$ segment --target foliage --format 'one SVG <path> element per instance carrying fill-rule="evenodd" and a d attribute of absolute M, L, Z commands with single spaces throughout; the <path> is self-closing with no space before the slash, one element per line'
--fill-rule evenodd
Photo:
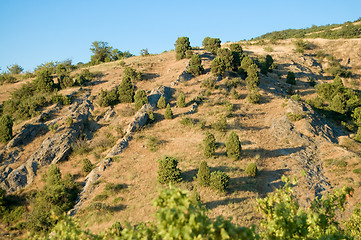
<path fill-rule="evenodd" d="M 36 87 L 37 91 L 42 92 L 50 92 L 54 90 L 55 89 L 54 84 L 53 78 L 50 71 L 47 69 L 42 69 L 44 70 L 39 70 L 36 74 L 37 78 L 36 78 L 34 83 Z"/>
<path fill-rule="evenodd" d="M 140 71 L 136 71 L 136 70 L 130 67 L 126 67 L 124 70 L 123 74 L 124 76 L 128 76 L 133 82 L 136 82 L 141 80 L 142 74 Z"/>
<path fill-rule="evenodd" d="M 204 156 L 209 157 L 207 158 L 214 156 L 215 154 L 216 145 L 216 141 L 214 135 L 212 133 L 208 132 L 206 132 L 206 136 L 203 140 L 203 152 Z"/>
<path fill-rule="evenodd" d="M 358 107 L 354 109 L 351 115 L 351 116 L 353 119 L 355 124 L 359 126 L 361 126 L 361 107 Z"/>
<path fill-rule="evenodd" d="M 296 46 L 294 47 L 296 47 L 295 52 L 298 53 L 304 54 L 304 51 L 307 50 L 311 49 L 311 44 L 307 41 L 301 40 L 303 39 L 299 39 L 292 43 Z"/>
<path fill-rule="evenodd" d="M 151 136 L 149 136 L 148 138 L 147 136 L 147 141 L 146 145 L 149 150 L 153 152 L 156 152 L 158 149 L 160 144 L 162 144 L 162 141 L 155 137 Z"/>
<path fill-rule="evenodd" d="M 225 66 L 225 70 L 228 71 L 232 71 L 234 68 L 234 57 L 231 51 L 227 48 L 218 48 L 217 53 L 217 57 L 219 57 L 223 62 Z"/>
<path fill-rule="evenodd" d="M 247 76 L 245 82 L 246 80 L 246 86 L 249 93 L 253 91 L 252 90 L 258 89 L 259 83 L 259 75 L 258 73 L 256 64 L 251 64 L 247 69 Z"/>
<path fill-rule="evenodd" d="M 56 224 L 57 220 L 55 216 L 61 216 L 73 206 L 77 196 L 78 190 L 77 186 L 72 179 L 70 175 L 66 175 L 63 179 L 59 168 L 55 165 L 51 165 L 48 171 L 45 185 L 42 191 L 38 192 L 34 200 L 34 205 L 30 213 L 27 218 L 26 224 L 28 229 L 34 232 L 44 231 L 48 231 L 50 229 Z"/>
<path fill-rule="evenodd" d="M 230 50 L 234 52 L 239 52 L 241 55 L 243 52 L 243 50 L 241 44 L 237 43 L 234 43 L 230 44 Z"/>
<path fill-rule="evenodd" d="M 123 52 L 122 52 L 117 49 L 113 49 L 107 42 L 99 41 L 94 41 L 91 46 L 90 50 L 91 50 L 93 54 L 91 57 L 90 65 L 94 65 L 99 64 L 101 63 L 113 61 L 125 58 L 130 57 L 133 55 L 127 51 Z"/>
<path fill-rule="evenodd" d="M 74 84 L 80 86 L 81 86 L 90 81 L 94 79 L 95 75 L 88 70 L 90 69 L 83 69 L 81 72 L 76 74 L 74 78 Z"/>
<path fill-rule="evenodd" d="M 173 117 L 173 113 L 171 109 L 169 102 L 166 107 L 165 113 L 164 115 L 165 119 L 172 119 Z"/>
<path fill-rule="evenodd" d="M 182 108 L 184 108 L 186 105 L 185 100 L 185 96 L 183 92 L 181 92 L 178 97 L 177 100 L 177 107 Z"/>
<path fill-rule="evenodd" d="M 86 173 L 87 174 L 91 172 L 95 167 L 91 162 L 89 159 L 86 158 L 82 160 L 82 172 Z"/>
<path fill-rule="evenodd" d="M 264 199 L 257 199 L 259 211 L 264 215 L 265 219 L 261 224 L 261 228 L 265 230 L 261 232 L 263 238 L 268 239 L 347 239 L 345 234 L 340 228 L 338 223 L 336 220 L 336 210 L 338 209 L 343 210 L 347 194 L 348 196 L 353 189 L 344 187 L 342 190 L 337 190 L 333 193 L 328 195 L 328 197 L 315 198 L 308 209 L 302 209 L 294 196 L 289 179 L 283 175 L 282 180 L 286 183 L 283 187 L 271 193 Z"/>
<path fill-rule="evenodd" d="M 225 72 L 226 68 L 226 66 L 224 62 L 221 58 L 217 56 L 217 57 L 212 60 L 211 65 L 211 71 L 215 76 L 219 75 L 223 76 Z"/>
<path fill-rule="evenodd" d="M 359 126 L 356 134 L 354 138 L 355 140 L 361 143 L 361 127 Z"/>
<path fill-rule="evenodd" d="M 135 108 L 136 112 L 138 110 L 144 105 L 148 103 L 148 98 L 146 92 L 143 90 L 138 90 L 134 97 Z"/>
<path fill-rule="evenodd" d="M 53 103 L 60 103 L 62 105 L 70 105 L 71 103 L 71 98 L 62 94 L 56 94 L 51 97 L 52 104 Z"/>
<path fill-rule="evenodd" d="M 65 64 L 58 64 L 56 70 L 57 68 L 56 73 L 58 77 L 58 83 L 60 88 L 63 89 L 70 87 L 71 87 L 74 85 L 74 81 L 73 80 L 70 76 L 70 71 L 66 68 Z"/>
<path fill-rule="evenodd" d="M 176 59 L 179 60 L 185 58 L 186 58 L 186 54 L 187 50 L 190 50 L 191 48 L 190 44 L 189 39 L 188 37 L 178 37 L 178 39 L 176 41 L 175 45 Z"/>
<path fill-rule="evenodd" d="M 212 54 L 216 54 L 218 49 L 221 47 L 221 40 L 218 38 L 214 38 L 206 37 L 202 42 L 202 44 L 206 50 L 212 53 Z"/>
<path fill-rule="evenodd" d="M 210 90 L 216 89 L 217 85 L 216 87 L 216 79 L 213 77 L 209 78 L 208 78 L 204 80 L 203 81 L 201 85 L 201 86 L 206 88 Z"/>
<path fill-rule="evenodd" d="M 246 168 L 244 172 L 248 175 L 252 177 L 256 177 L 257 173 L 258 173 L 258 169 L 256 163 L 252 163 L 254 162 L 250 163 L 249 163 Z"/>
<path fill-rule="evenodd" d="M 253 61 L 246 53 L 242 59 L 241 64 L 241 68 L 245 71 L 247 71 L 249 67 L 253 64 L 255 63 Z"/>
<path fill-rule="evenodd" d="M 131 80 L 131 77 L 127 75 L 124 75 L 120 85 L 117 90 L 118 95 L 118 99 L 120 103 L 130 103 L 134 101 L 134 95 L 135 95 L 134 91 L 134 87 Z"/>
<path fill-rule="evenodd" d="M 301 114 L 297 113 L 293 113 L 289 112 L 287 114 L 287 119 L 290 121 L 295 122 L 300 120 L 304 118 L 305 116 Z"/>
<path fill-rule="evenodd" d="M 187 59 L 191 59 L 191 58 L 193 55 L 193 51 L 190 49 L 188 49 L 185 54 Z"/>
<path fill-rule="evenodd" d="M 290 71 L 288 71 L 286 81 L 286 83 L 294 85 L 296 85 L 296 78 L 294 72 Z"/>
<path fill-rule="evenodd" d="M 355 238 L 355 240 L 360 240 L 361 238 L 361 209 L 359 204 L 353 211 L 350 217 L 347 221 L 344 222 L 345 229 L 348 234 Z"/>
<path fill-rule="evenodd" d="M 268 72 L 272 72 L 272 71 L 274 68 L 274 61 L 272 57 L 273 56 L 267 55 L 266 54 L 265 60 L 261 62 L 260 61 L 260 65 L 261 73 L 267 75 Z"/>
<path fill-rule="evenodd" d="M 10 66 L 7 66 L 8 71 L 13 75 L 19 74 L 24 70 L 21 66 L 17 64 L 14 64 Z"/>
<path fill-rule="evenodd" d="M 166 108 L 166 101 L 164 96 L 162 94 L 157 103 L 157 107 L 160 109 L 162 109 Z"/>
<path fill-rule="evenodd" d="M 101 91 L 98 98 L 98 104 L 102 107 L 113 106 L 119 103 L 119 94 L 117 88 L 114 88 L 108 91 L 101 89 Z"/>
<path fill-rule="evenodd" d="M 178 167 L 177 169 L 178 162 L 175 158 L 167 156 L 164 156 L 164 157 L 158 160 L 157 160 L 159 164 L 157 180 L 158 180 L 158 182 L 163 184 L 166 183 L 176 183 L 181 181 L 181 171 Z"/>
<path fill-rule="evenodd" d="M 225 172 L 219 171 L 214 171 L 216 172 L 212 172 L 210 176 L 210 186 L 211 188 L 216 190 L 219 192 L 225 192 L 226 189 L 229 183 L 230 178 Z"/>
<path fill-rule="evenodd" d="M 226 146 L 227 156 L 231 158 L 238 159 L 239 159 L 241 152 L 242 149 L 241 146 L 238 135 L 233 131 L 232 131 L 229 136 L 228 136 L 225 144 Z"/>
<path fill-rule="evenodd" d="M 6 115 L 4 115 L 0 117 L 0 142 L 5 143 L 11 140 L 13 132 L 12 129 L 13 125 L 13 121 L 10 116 Z"/>
<path fill-rule="evenodd" d="M 213 127 L 211 128 L 217 131 L 225 132 L 227 129 L 227 118 L 226 120 L 225 116 L 221 116 L 215 121 L 217 122 L 212 123 L 211 127 Z"/>
<path fill-rule="evenodd" d="M 199 167 L 197 175 L 197 181 L 200 186 L 209 186 L 210 182 L 210 171 L 206 161 L 203 160 L 200 164 Z"/>
<path fill-rule="evenodd" d="M 202 65 L 202 61 L 199 55 L 197 54 L 193 54 L 190 61 L 189 65 L 189 69 L 188 72 L 195 76 L 198 76 L 202 74 L 204 70 L 204 69 Z"/>
<path fill-rule="evenodd" d="M 140 52 L 141 56 L 145 57 L 146 56 L 150 55 L 147 48 L 143 49 L 141 49 Z"/>
<path fill-rule="evenodd" d="M 6 72 L 4 72 L 0 74 L 0 85 L 4 84 L 5 83 L 13 83 L 17 82 L 17 78 L 11 74 Z"/>

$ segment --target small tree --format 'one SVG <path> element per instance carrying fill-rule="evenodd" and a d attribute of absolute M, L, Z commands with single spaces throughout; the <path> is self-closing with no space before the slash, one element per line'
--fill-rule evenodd
<path fill-rule="evenodd" d="M 172 119 L 173 117 L 173 113 L 171 109 L 170 104 L 168 103 L 166 108 L 165 113 L 164 115 L 165 119 Z"/>
<path fill-rule="evenodd" d="M 290 71 L 289 71 L 287 75 L 286 83 L 293 84 L 291 85 L 296 85 L 296 78 L 294 72 Z"/>
<path fill-rule="evenodd" d="M 258 88 L 255 88 L 251 90 L 248 93 L 247 98 L 248 102 L 254 104 L 258 104 L 260 101 L 260 96 L 261 96 L 258 90 Z"/>
<path fill-rule="evenodd" d="M 82 171 L 87 174 L 91 172 L 94 168 L 94 166 L 90 161 L 89 159 L 85 158 L 84 160 L 83 158 L 82 165 Z"/>
<path fill-rule="evenodd" d="M 177 99 L 177 107 L 182 108 L 184 108 L 186 106 L 184 93 L 182 92 L 181 92 Z"/>
<path fill-rule="evenodd" d="M 191 49 L 190 42 L 188 37 L 178 37 L 178 38 L 175 44 L 176 58 L 178 60 L 185 58 L 186 58 L 186 51 Z"/>
<path fill-rule="evenodd" d="M 225 72 L 226 68 L 226 66 L 224 62 L 220 57 L 217 57 L 213 59 L 211 63 L 211 71 L 215 76 L 219 75 L 223 76 Z"/>
<path fill-rule="evenodd" d="M 246 54 L 245 55 L 242 59 L 241 63 L 241 67 L 244 71 L 248 71 L 247 70 L 252 64 L 254 64 L 253 60 Z"/>
<path fill-rule="evenodd" d="M 37 75 L 37 79 L 36 77 L 35 82 L 36 87 L 39 92 L 50 92 L 54 90 L 54 83 L 53 78 L 50 71 L 46 68 L 39 70 L 36 75 Z"/>
<path fill-rule="evenodd" d="M 246 168 L 245 171 L 246 174 L 252 177 L 255 177 L 256 176 L 258 172 L 257 165 L 254 163 L 249 163 Z"/>
<path fill-rule="evenodd" d="M 175 158 L 167 156 L 162 157 L 164 158 L 158 160 L 159 165 L 158 174 L 158 182 L 163 184 L 166 183 L 176 183 L 181 181 L 181 171 L 177 166 L 178 162 Z"/>
<path fill-rule="evenodd" d="M 226 142 L 225 144 L 226 146 L 227 156 L 231 158 L 238 159 L 239 159 L 241 151 L 241 146 L 238 135 L 233 131 L 232 131 L 228 137 Z"/>
<path fill-rule="evenodd" d="M 334 85 L 338 87 L 343 87 L 344 86 L 343 83 L 342 79 L 338 76 L 340 75 L 338 75 L 334 78 L 333 83 Z"/>
<path fill-rule="evenodd" d="M 239 52 L 241 55 L 243 52 L 243 50 L 241 44 L 237 43 L 234 43 L 230 44 L 230 50 L 235 52 Z"/>
<path fill-rule="evenodd" d="M 142 106 L 148 103 L 148 98 L 146 92 L 144 90 L 141 90 L 137 91 L 137 92 L 134 97 L 135 106 L 135 110 L 139 110 Z"/>
<path fill-rule="evenodd" d="M 157 103 L 157 107 L 160 109 L 162 109 L 166 108 L 166 101 L 164 96 L 162 94 Z"/>
<path fill-rule="evenodd" d="M 202 65 L 202 61 L 199 55 L 198 54 L 194 54 L 191 58 L 189 66 L 189 68 L 188 72 L 195 76 L 201 75 L 203 73 L 204 69 Z"/>
<path fill-rule="evenodd" d="M 230 71 L 232 71 L 234 67 L 234 58 L 232 53 L 229 49 L 225 48 L 218 48 L 217 53 L 217 57 L 220 57 L 222 59 L 225 66 L 225 70 Z"/>
<path fill-rule="evenodd" d="M 19 74 L 24 70 L 21 66 L 17 64 L 13 64 L 13 65 L 7 67 L 8 71 L 13 75 Z"/>
<path fill-rule="evenodd" d="M 203 152 L 204 156 L 209 157 L 207 158 L 214 156 L 216 147 L 216 143 L 215 138 L 213 134 L 207 131 L 206 136 L 203 140 L 203 147 L 204 145 Z"/>
<path fill-rule="evenodd" d="M 218 38 L 214 38 L 206 37 L 203 41 L 202 43 L 205 49 L 210 52 L 214 54 L 216 54 L 219 47 L 220 49 L 221 45 L 221 40 Z"/>
<path fill-rule="evenodd" d="M 107 42 L 99 41 L 94 41 L 91 46 L 90 50 L 91 50 L 93 54 L 91 57 L 91 64 L 94 65 L 102 63 L 111 61 L 112 53 L 112 47 L 108 45 L 108 43 Z"/>
<path fill-rule="evenodd" d="M 197 175 L 197 181 L 199 185 L 204 186 L 209 186 L 210 182 L 210 171 L 206 161 L 202 161 L 199 166 L 199 169 Z"/>
<path fill-rule="evenodd" d="M 225 192 L 226 189 L 229 183 L 230 178 L 225 172 L 219 171 L 214 171 L 216 172 L 212 172 L 210 176 L 210 187 L 218 191 L 219 192 Z"/>
<path fill-rule="evenodd" d="M 132 83 L 131 79 L 129 76 L 125 75 L 123 78 L 121 83 L 117 90 L 120 104 L 121 103 L 130 103 L 134 101 L 134 95 L 135 95 L 134 91 L 134 87 Z"/>
<path fill-rule="evenodd" d="M 9 115 L 3 115 L 0 119 L 0 142 L 6 143 L 7 142 L 12 138 L 12 132 L 13 122 Z"/>

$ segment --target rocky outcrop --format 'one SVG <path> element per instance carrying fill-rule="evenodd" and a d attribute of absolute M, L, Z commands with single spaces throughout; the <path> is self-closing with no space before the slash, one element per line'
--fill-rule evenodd
<path fill-rule="evenodd" d="M 3 171 L 0 186 L 8 192 L 13 192 L 25 187 L 31 183 L 36 175 L 38 170 L 40 167 L 55 163 L 62 160 L 67 157 L 71 150 L 72 144 L 79 136 L 84 127 L 85 122 L 91 114 L 92 106 L 91 102 L 87 98 L 78 99 L 74 104 L 69 107 L 69 110 L 62 118 L 72 117 L 74 122 L 71 127 L 60 128 L 59 131 L 52 136 L 45 139 L 37 150 L 28 158 L 24 164 L 13 170 L 8 168 L 7 171 Z M 59 122 L 59 119 L 55 120 Z"/>
<path fill-rule="evenodd" d="M 337 143 L 337 136 L 342 133 L 336 128 L 331 128 L 326 121 L 320 116 L 307 104 L 289 99 L 287 105 L 286 112 L 294 114 L 301 114 L 305 116 L 302 128 L 312 134 L 308 136 L 299 132 L 295 127 L 293 123 L 288 120 L 286 115 L 280 118 L 273 119 L 271 123 L 270 130 L 274 137 L 279 140 L 282 140 L 291 144 L 299 146 L 301 150 L 291 154 L 290 157 L 296 160 L 300 167 L 305 173 L 306 182 L 310 190 L 313 190 L 316 196 L 321 196 L 325 190 L 328 190 L 331 186 L 324 174 L 322 163 L 318 156 L 319 151 L 318 148 L 321 142 L 325 141 Z"/>

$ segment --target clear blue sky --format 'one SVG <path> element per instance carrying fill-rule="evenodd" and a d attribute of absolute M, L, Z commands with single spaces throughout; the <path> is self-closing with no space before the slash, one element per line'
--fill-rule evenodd
<path fill-rule="evenodd" d="M 174 43 L 178 36 L 188 36 L 192 46 L 200 46 L 203 38 L 207 36 L 220 38 L 222 42 L 249 39 L 271 31 L 298 28 L 310 27 L 314 24 L 321 25 L 353 21 L 361 17 L 361 0 L 342 1 L 336 0 L 280 0 L 276 1 L 264 0 L 252 1 L 248 0 L 220 1 L 209 0 L 205 1 L 174 1 L 170 0 L 162 1 L 154 0 L 150 1 L 74 0 L 0 0 L 0 69 L 5 70 L 7 65 L 18 64 L 28 70 L 33 70 L 37 65 L 50 61 L 59 61 L 70 59 L 74 62 L 89 62 L 91 53 L 89 49 L 92 41 L 105 41 L 110 45 L 123 51 L 128 50 L 137 56 L 141 49 L 148 48 L 150 53 L 160 53 L 174 48 Z"/>

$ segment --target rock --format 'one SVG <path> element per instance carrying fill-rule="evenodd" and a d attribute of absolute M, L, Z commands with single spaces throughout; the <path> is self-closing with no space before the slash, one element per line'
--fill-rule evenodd
<path fill-rule="evenodd" d="M 172 96 L 171 92 L 171 88 L 169 87 L 163 86 L 159 86 L 151 91 L 148 97 L 148 101 L 150 105 L 154 108 L 156 108 L 159 99 L 162 95 L 165 97 L 166 101 L 169 101 Z"/>

